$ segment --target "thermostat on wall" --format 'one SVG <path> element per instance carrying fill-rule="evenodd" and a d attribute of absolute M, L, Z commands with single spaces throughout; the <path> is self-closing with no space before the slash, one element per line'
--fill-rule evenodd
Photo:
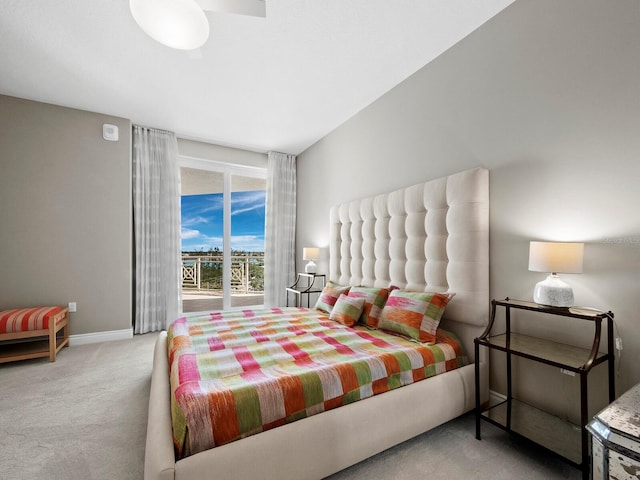
<path fill-rule="evenodd" d="M 103 124 L 103 137 L 105 140 L 112 141 L 118 141 L 119 136 L 118 133 L 118 127 L 114 125 L 108 124 Z"/>

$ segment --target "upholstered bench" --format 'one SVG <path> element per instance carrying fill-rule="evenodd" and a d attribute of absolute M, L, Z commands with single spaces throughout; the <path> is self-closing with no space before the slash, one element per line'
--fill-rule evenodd
<path fill-rule="evenodd" d="M 69 344 L 69 320 L 68 309 L 60 306 L 43 307 L 16 309 L 0 311 L 0 363 L 34 358 L 49 357 L 50 362 L 55 362 L 58 351 Z M 31 339 L 31 341 L 19 341 L 17 340 Z M 63 330 L 62 334 L 58 336 L 59 330 Z"/>

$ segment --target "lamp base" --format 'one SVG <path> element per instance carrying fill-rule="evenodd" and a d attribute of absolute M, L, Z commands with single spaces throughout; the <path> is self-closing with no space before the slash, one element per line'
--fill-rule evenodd
<path fill-rule="evenodd" d="M 574 303 L 574 297 L 572 288 L 555 274 L 550 274 L 546 279 L 536 284 L 533 295 L 534 302 L 541 305 L 557 307 L 571 307 Z"/>
<path fill-rule="evenodd" d="M 316 265 L 311 259 L 305 266 L 305 273 L 316 273 Z"/>

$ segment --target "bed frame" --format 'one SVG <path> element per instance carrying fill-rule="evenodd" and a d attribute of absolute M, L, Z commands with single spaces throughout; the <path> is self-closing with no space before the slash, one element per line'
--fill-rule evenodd
<path fill-rule="evenodd" d="M 473 339 L 481 334 L 488 321 L 489 307 L 489 179 L 487 169 L 477 168 L 393 192 L 336 206 L 331 210 L 330 279 L 340 284 L 385 287 L 391 285 L 414 290 L 455 292 L 456 296 L 447 308 L 442 326 L 458 335 L 471 362 L 478 360 L 482 377 L 481 400 L 488 399 L 488 366 L 485 358 L 473 359 Z M 278 479 L 323 478 L 446 422 L 475 407 L 474 368 L 473 364 L 382 394 L 316 415 L 175 461 L 172 437 L 166 332 L 161 332 L 155 347 L 148 419 L 144 480 L 175 479 L 181 480 L 269 478 Z"/>

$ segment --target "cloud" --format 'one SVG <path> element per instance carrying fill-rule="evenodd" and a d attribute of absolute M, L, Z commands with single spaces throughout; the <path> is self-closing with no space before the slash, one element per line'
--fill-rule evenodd
<path fill-rule="evenodd" d="M 266 196 L 266 191 L 244 191 L 242 192 L 234 192 L 233 199 L 233 203 L 240 203 L 238 204 L 247 203 L 259 203 L 264 204 Z"/>
<path fill-rule="evenodd" d="M 232 236 L 231 243 L 233 250 L 241 250 L 251 252 L 257 252 L 264 251 L 264 237 L 261 237 L 253 235 L 241 235 L 239 236 Z"/>
<path fill-rule="evenodd" d="M 253 206 L 242 209 L 236 210 L 232 210 L 231 215 L 234 216 L 239 214 L 248 212 L 260 209 L 264 210 L 264 206 L 256 205 L 257 206 Z"/>
<path fill-rule="evenodd" d="M 207 223 L 211 217 L 210 211 L 211 212 L 221 213 L 223 209 L 223 201 L 222 194 L 201 194 L 197 195 L 190 195 L 182 196 L 182 204 L 181 208 L 183 216 L 189 218 Z"/>
<path fill-rule="evenodd" d="M 181 238 L 184 240 L 199 238 L 201 235 L 200 231 L 198 230 L 182 228 L 181 231 Z"/>
<path fill-rule="evenodd" d="M 232 216 L 251 211 L 258 210 L 264 211 L 265 207 L 265 191 L 251 191 L 249 192 L 238 192 L 232 197 L 231 212 Z"/>
<path fill-rule="evenodd" d="M 181 220 L 181 223 L 183 227 L 191 227 L 197 225 L 206 224 L 210 223 L 208 219 L 200 215 L 192 216 L 185 215 Z"/>
<path fill-rule="evenodd" d="M 211 194 L 207 195 L 206 202 L 200 210 L 197 212 L 202 214 L 212 212 L 222 212 L 224 203 L 223 202 L 223 198 L 222 194 Z"/>
<path fill-rule="evenodd" d="M 217 247 L 218 249 L 222 250 L 223 246 L 223 238 L 219 236 L 208 236 L 199 232 L 198 236 L 191 237 L 187 239 L 183 235 L 182 247 L 182 251 L 199 251 L 206 252 Z"/>

